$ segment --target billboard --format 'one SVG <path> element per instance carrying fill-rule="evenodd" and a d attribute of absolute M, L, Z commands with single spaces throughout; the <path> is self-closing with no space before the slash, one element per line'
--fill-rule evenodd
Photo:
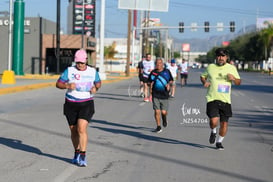
<path fill-rule="evenodd" d="M 96 3 L 95 5 L 96 0 L 75 0 L 73 6 L 73 34 L 87 34 L 93 37 L 95 37 L 95 15 Z"/>
<path fill-rule="evenodd" d="M 270 24 L 273 25 L 273 18 L 257 18 L 257 24 L 256 25 L 257 29 L 261 29 L 268 28 L 269 23 Z"/>
<path fill-rule="evenodd" d="M 185 52 L 190 52 L 190 44 L 189 43 L 185 43 L 183 44 L 182 45 L 182 51 Z"/>
<path fill-rule="evenodd" d="M 160 23 L 160 19 L 158 18 L 152 18 L 146 19 L 148 18 L 143 18 L 142 23 L 141 21 L 141 26 L 144 27 L 149 27 L 160 26 L 163 24 Z"/>
<path fill-rule="evenodd" d="M 119 0 L 118 4 L 118 8 L 121 9 L 125 9 L 140 10 L 153 11 L 157 11 L 168 12 L 169 2 L 169 0 Z"/>

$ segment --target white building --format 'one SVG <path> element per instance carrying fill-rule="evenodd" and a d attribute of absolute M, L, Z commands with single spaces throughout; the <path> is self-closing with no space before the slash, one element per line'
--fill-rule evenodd
<path fill-rule="evenodd" d="M 107 71 L 125 71 L 126 64 L 127 60 L 127 38 L 105 38 L 104 41 L 104 46 L 107 47 L 113 45 L 114 42 L 116 44 L 116 48 L 115 49 L 117 52 L 113 60 L 104 60 L 105 66 L 106 66 L 105 69 Z M 136 65 L 140 59 L 139 54 L 140 56 L 140 52 L 139 41 L 137 40 L 135 40 L 134 45 L 134 47 L 131 39 L 130 53 L 131 51 L 130 58 L 130 63 L 131 61 L 132 65 Z M 99 51 L 100 45 L 100 41 L 101 40 L 97 39 L 97 47 L 96 45 L 97 53 L 97 60 L 99 60 L 100 60 L 100 53 L 99 55 L 100 49 Z M 100 63 L 97 61 L 97 65 L 98 64 Z M 133 58 L 134 56 L 134 60 Z"/>

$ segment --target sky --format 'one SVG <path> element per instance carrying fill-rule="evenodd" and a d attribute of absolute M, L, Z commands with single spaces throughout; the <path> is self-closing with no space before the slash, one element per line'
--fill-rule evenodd
<path fill-rule="evenodd" d="M 218 0 L 169 0 L 169 5 L 168 12 L 157 12 L 153 11 L 149 14 L 151 18 L 159 18 L 161 23 L 165 26 L 178 27 L 179 22 L 184 22 L 185 26 L 189 26 L 193 23 L 197 23 L 198 26 L 203 26 L 205 21 L 209 21 L 211 26 L 216 26 L 217 22 L 222 22 L 225 26 L 229 26 L 229 21 L 235 21 L 236 31 L 240 30 L 245 26 L 256 24 L 256 18 L 273 17 L 273 0 L 228 0 L 224 1 Z M 127 38 L 128 10 L 122 9 L 118 9 L 118 0 L 105 0 L 106 7 L 105 12 L 105 38 Z M 25 4 L 25 17 L 34 17 L 39 16 L 56 22 L 56 8 L 57 0 L 24 0 Z M 210 28 L 210 33 L 205 33 L 203 28 L 199 28 L 196 32 L 193 32 L 189 29 L 185 29 L 183 33 L 179 33 L 178 28 L 169 29 L 169 36 L 177 39 L 194 38 L 204 38 L 216 35 L 223 35 L 229 33 L 229 28 L 226 28 L 221 32 L 216 31 L 216 28 Z M 61 0 L 61 28 L 66 32 L 66 20 L 68 0 Z M 98 30 L 100 19 L 100 6 L 101 0 L 97 0 L 96 15 L 96 32 Z M 9 0 L 0 0 L 0 11 L 9 11 Z M 138 15 L 138 22 L 140 18 Z M 100 35 L 97 32 L 96 35 Z"/>

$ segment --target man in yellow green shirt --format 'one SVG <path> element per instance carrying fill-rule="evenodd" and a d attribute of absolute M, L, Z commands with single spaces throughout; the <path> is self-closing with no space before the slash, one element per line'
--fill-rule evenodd
<path fill-rule="evenodd" d="M 216 144 L 216 148 L 220 150 L 224 149 L 222 142 L 227 132 L 228 123 L 229 117 L 232 117 L 231 98 L 231 90 L 232 84 L 239 85 L 241 84 L 241 80 L 237 70 L 235 66 L 227 63 L 229 56 L 228 50 L 223 48 L 219 48 L 215 51 L 216 57 L 216 64 L 210 64 L 206 69 L 201 75 L 200 79 L 204 87 L 208 88 L 206 97 L 207 101 L 207 109 L 206 113 L 210 119 L 210 124 L 211 132 L 209 140 L 210 144 L 214 144 L 216 140 L 216 130 L 219 120 L 220 122 L 219 136 Z"/>

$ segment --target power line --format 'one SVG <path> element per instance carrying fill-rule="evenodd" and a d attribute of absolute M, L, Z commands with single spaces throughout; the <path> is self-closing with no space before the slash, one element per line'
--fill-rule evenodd
<path fill-rule="evenodd" d="M 242 9 L 230 8 L 215 6 L 202 5 L 198 4 L 193 4 L 177 2 L 170 2 L 171 5 L 175 5 L 171 7 L 177 8 L 183 6 L 195 8 L 204 9 L 212 10 L 216 11 L 227 12 L 239 14 L 252 15 L 256 15 L 257 11 L 255 10 L 246 10 Z M 265 16 L 273 16 L 273 13 L 268 11 L 263 11 L 259 10 L 259 14 Z"/>

